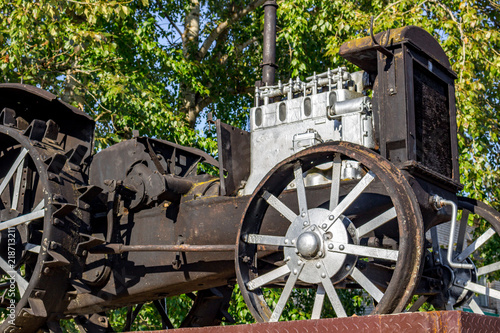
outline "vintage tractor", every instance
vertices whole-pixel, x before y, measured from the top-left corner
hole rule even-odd
[[[255,107],[250,110],[250,132],[216,121],[219,149],[218,160],[200,150],[138,135],[94,154],[93,145],[93,119],[38,88],[19,84],[0,84],[0,251],[2,332],[33,332],[42,329],[59,332],[59,320],[73,318],[82,332],[109,332],[106,310],[129,306],[126,330],[141,307],[130,306],[153,300],[160,313],[165,327],[172,327],[162,298],[188,293],[195,301],[182,326],[215,325],[223,318],[233,287],[237,283],[252,314],[259,321],[278,321],[288,300],[293,303],[292,288],[311,288],[315,293],[311,318],[320,318],[326,295],[337,317],[348,315],[337,290],[358,289],[374,300],[372,314],[403,312],[413,295],[421,295],[409,310],[416,310],[426,301],[438,309],[450,309],[468,304],[476,313],[481,311],[472,295],[481,294],[500,299],[500,291],[487,288],[479,283],[480,276],[493,277],[500,265],[495,256],[488,256],[500,230],[500,214],[483,203],[457,196],[462,187],[459,181],[454,83],[455,75],[446,56],[436,40],[421,28],[410,26],[344,43],[339,54],[363,70],[352,74],[343,67],[274,85],[274,73],[267,71],[263,85],[256,86]],[[198,173],[198,163],[208,163],[220,169],[220,177]],[[270,308],[266,288],[283,288],[278,303]],[[450,221],[449,239],[438,240],[438,228]],[[265,64],[266,70],[273,68],[274,50]],[[478,216],[490,223],[488,230],[477,224]]]

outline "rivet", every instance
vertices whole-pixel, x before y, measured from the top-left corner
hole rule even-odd
[[[457,280],[456,282],[457,284],[461,284],[463,282],[461,280]]]
[[[318,261],[318,263],[316,263],[316,267],[319,268],[321,267],[321,265]]]
[[[293,272],[294,276],[295,275],[298,273],[297,269],[294,269]]]
[[[285,262],[287,262],[291,260],[290,256],[288,256],[285,258]]]
[[[292,240],[291,243],[292,245],[295,244],[295,240]]]
[[[44,274],[49,274],[50,272],[50,268],[49,267],[45,267],[43,271]]]
[[[284,244],[288,244],[289,242],[288,238],[287,240],[286,238],[284,241]]]
[[[321,252],[320,250],[318,253],[318,256],[322,256],[323,254],[322,250]]]
[[[327,224],[325,222],[323,225],[322,223],[322,228],[325,229],[327,228]]]
[[[346,270],[350,270],[351,267],[348,263],[345,267]]]
[[[82,252],[82,256],[86,256],[88,252],[86,251],[88,250],[83,250]]]
[[[329,217],[329,220],[333,220],[334,218],[333,214],[332,216],[331,214]]]
[[[326,278],[326,274],[324,273],[322,273],[321,276],[322,278]]]
[[[344,245],[340,245],[339,248],[341,251],[344,250]]]
[[[303,226],[307,227],[309,224],[306,220],[303,224]]]
[[[303,211],[301,214],[301,217],[305,217],[306,215],[305,211],[304,213]]]
[[[316,229],[314,225],[311,227],[312,232],[313,231]]]
[[[457,259],[460,261],[462,261],[462,257],[460,255]]]
[[[334,247],[333,243],[329,243],[331,244],[328,244],[328,248],[331,249],[335,248]]]

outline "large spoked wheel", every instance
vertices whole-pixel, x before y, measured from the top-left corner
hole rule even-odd
[[[58,149],[40,142],[32,142],[26,134],[16,128],[0,125],[0,280],[0,308],[1,316],[0,332],[34,332],[44,324],[52,314],[65,304],[63,300],[65,295],[69,277],[69,262],[66,258],[66,248],[70,246],[69,235],[61,229],[67,221],[66,217],[75,207],[65,203],[64,197],[71,198],[74,194],[73,183],[65,182],[64,177],[50,172],[59,169],[54,163],[59,163],[57,155]]]
[[[449,248],[439,246],[449,239],[438,239],[438,226],[431,229],[431,238],[433,246],[434,271],[438,271],[443,282],[441,293],[428,299],[424,295],[420,299],[420,304],[427,300],[437,309],[445,309],[449,310],[465,306],[469,306],[473,312],[482,314],[481,306],[488,305],[478,301],[477,296],[486,296],[500,301],[500,288],[494,287],[491,283],[500,279],[500,255],[497,250],[500,243],[500,213],[482,202],[473,199],[458,197],[457,206],[460,219],[456,222],[458,231],[454,237],[452,259],[452,266],[447,259]],[[457,265],[463,267],[452,267]]]
[[[401,312],[410,298],[419,276],[423,244],[423,226],[421,214],[414,193],[401,172],[385,159],[368,149],[351,143],[341,142],[323,144],[304,150],[283,161],[270,171],[254,192],[242,220],[237,242],[236,265],[237,278],[245,300],[254,317],[259,321],[278,321],[287,303],[298,304],[291,295],[294,288],[315,288],[316,292],[311,318],[316,319],[321,316],[325,295],[329,300],[337,317],[347,316],[346,306],[340,299],[337,289],[358,288],[375,300],[373,314]],[[263,288],[284,288],[275,306],[264,295]],[[330,167],[331,180],[326,184],[306,187],[304,180],[318,185],[318,175],[315,170],[320,170],[323,174]]]

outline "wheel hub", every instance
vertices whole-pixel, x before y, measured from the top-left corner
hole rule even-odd
[[[298,271],[303,264],[298,279],[303,282],[313,284],[320,283],[322,277],[326,276],[334,282],[338,282],[347,276],[357,259],[357,256],[336,252],[328,251],[332,243],[340,243],[344,244],[353,243],[354,239],[349,233],[347,229],[351,222],[348,218],[341,216],[327,231],[321,228],[322,223],[329,217],[330,211],[323,208],[308,209],[309,223],[306,227],[302,222],[300,217],[290,225],[286,235],[286,239],[291,240],[292,247],[285,247],[284,252],[287,264],[292,272]]]
[[[298,251],[301,256],[307,259],[311,259],[316,257],[321,248],[322,242],[319,236],[315,233],[310,231],[306,231],[300,235],[297,239],[296,246]]]

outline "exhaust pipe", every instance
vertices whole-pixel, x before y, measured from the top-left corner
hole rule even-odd
[[[264,22],[263,51],[262,76],[262,82],[263,86],[270,86],[274,85],[275,77],[275,71],[277,67],[275,62],[276,50],[276,11],[278,6],[275,0],[268,0],[263,4],[264,10]]]

